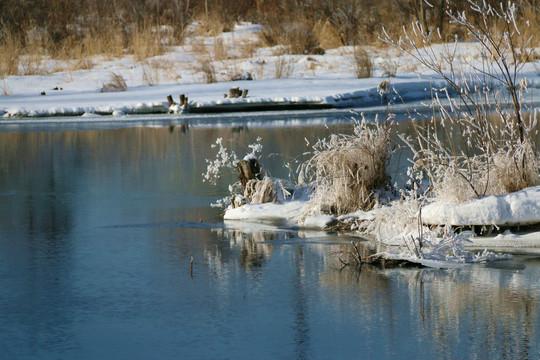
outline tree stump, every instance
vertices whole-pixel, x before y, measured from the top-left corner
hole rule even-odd
[[[249,180],[255,179],[262,180],[262,176],[260,172],[260,167],[257,159],[253,158],[248,160],[242,160],[238,162],[237,166],[239,173],[239,178],[243,189],[246,190],[246,185]]]
[[[176,104],[173,99],[171,95],[169,95],[168,94],[167,99],[169,106],[170,107]]]
[[[242,94],[242,89],[241,91],[239,87],[234,87],[236,88],[230,88],[229,93],[229,98],[237,98],[241,96]]]

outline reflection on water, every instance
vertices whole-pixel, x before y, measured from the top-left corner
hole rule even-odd
[[[344,267],[338,257],[350,249],[350,240],[360,241],[364,256],[380,250],[376,244],[342,235],[222,221],[218,210],[208,205],[223,195],[234,174],[227,174],[221,184],[215,188],[201,181],[206,159],[216,155],[209,145],[222,136],[228,147],[241,154],[260,136],[267,153],[282,154],[262,161],[272,174],[285,177],[290,174],[280,166],[284,157],[291,160],[306,150],[304,137],[311,141],[335,131],[351,131],[351,125],[342,124],[325,126],[278,128],[190,128],[171,127],[53,132],[0,133],[0,354],[7,359],[183,358],[202,359],[280,358],[315,359],[344,358],[539,358],[540,258],[525,254],[510,261],[445,270],[433,269],[411,270]],[[189,267],[193,255],[193,275]]]

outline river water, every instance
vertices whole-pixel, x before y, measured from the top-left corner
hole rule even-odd
[[[2,128],[0,135],[0,359],[360,359],[477,358],[539,359],[540,355],[540,257],[532,253],[515,255],[511,260],[452,269],[388,270],[341,268],[338,258],[352,239],[348,236],[222,222],[220,211],[209,205],[225,194],[235,175],[227,173],[217,187],[201,181],[207,160],[215,157],[216,150],[209,146],[222,136],[225,145],[243,155],[260,136],[266,155],[262,163],[274,176],[289,177],[282,163],[293,164],[316,138],[351,130],[350,118],[342,114],[329,119],[297,120],[266,127],[265,122],[254,119],[214,126],[203,122],[196,125],[167,120],[132,122],[117,126],[98,124],[38,124]],[[399,161],[394,159],[392,172],[400,173]],[[365,242],[364,251],[372,251],[374,245]],[[408,131],[404,122],[401,131]]]

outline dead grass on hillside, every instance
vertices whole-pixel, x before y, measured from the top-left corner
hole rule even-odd
[[[135,30],[132,43],[132,51],[136,57],[137,61],[142,61],[148,58],[157,56],[162,54],[164,50],[164,46],[162,44],[161,34],[157,31],[153,31],[152,26],[141,26]]]
[[[215,38],[213,44],[213,52],[214,60],[216,61],[220,61],[225,60],[229,58],[228,52],[226,46],[221,38]]]
[[[274,23],[267,26],[259,33],[260,41],[267,46],[271,47],[278,45],[283,45],[287,54],[311,54],[317,51],[319,44],[317,37],[314,32],[312,25],[304,21],[296,21],[289,23]]]
[[[198,58],[197,66],[196,67],[198,71],[202,73],[203,81],[203,82],[208,84],[210,83],[214,83],[218,81],[216,69],[213,62],[211,58],[207,57],[202,57]]]
[[[18,74],[19,56],[22,51],[22,47],[19,41],[15,38],[11,32],[10,32],[4,27],[1,32],[0,41],[0,79],[10,75],[14,75]]]
[[[314,32],[317,38],[319,46],[326,50],[337,48],[345,45],[343,41],[337,28],[327,19],[326,21],[320,21],[316,24],[314,28]]]

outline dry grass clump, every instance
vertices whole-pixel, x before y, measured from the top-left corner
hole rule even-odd
[[[385,187],[389,181],[387,170],[390,152],[390,144],[391,126],[390,122],[380,123],[382,122],[369,123],[364,119],[354,125],[354,135],[332,135],[326,139],[320,140],[315,144],[312,158],[300,168],[302,176],[313,178],[315,187],[315,192],[310,204],[315,210],[336,215],[340,215],[362,210],[369,210],[376,204],[375,191]]]
[[[204,83],[214,83],[218,81],[217,77],[217,73],[214,65],[212,60],[207,57],[203,57],[198,59],[198,71],[202,72],[203,78]]]
[[[234,22],[232,19],[225,19],[223,15],[217,12],[219,11],[214,11],[204,14],[199,14],[196,19],[195,23],[197,24],[196,33],[200,36],[216,36],[224,32],[229,32],[233,28]]]
[[[209,51],[207,45],[202,41],[192,41],[190,44],[190,53],[196,56],[207,56],[209,55]]]
[[[21,52],[22,48],[20,43],[6,27],[3,27],[0,33],[0,78],[4,78],[5,76],[14,75],[18,74],[19,56]]]
[[[244,40],[242,41],[241,41],[239,46],[237,46],[238,57],[241,58],[252,58],[255,54],[258,49],[262,47],[262,45],[260,41],[252,41]]]
[[[161,39],[161,32],[155,31],[152,27],[148,26],[141,26],[135,30],[132,42],[132,51],[135,55],[138,61],[140,61],[152,57],[157,56],[162,54],[164,49]]]
[[[277,79],[287,78],[291,77],[294,72],[295,66],[295,64],[294,59],[285,57],[286,56],[278,56],[275,62],[275,68],[274,77]]]
[[[514,192],[528,187],[537,185],[539,180],[538,176],[539,162],[539,154],[535,153],[537,151],[528,138],[516,149],[500,150],[492,156],[493,166],[491,177],[493,181],[489,183],[490,187],[488,192],[494,194],[502,194]],[[488,181],[488,174],[484,174],[484,182]]]
[[[289,50],[291,54],[311,54],[318,45],[317,39],[311,28],[307,24],[299,22],[283,25],[283,32],[280,38],[282,45],[288,46]]]
[[[337,48],[345,45],[342,39],[338,30],[333,23],[328,20],[318,23],[315,27],[315,31],[320,47],[326,50]]]
[[[45,74],[45,70],[42,65],[42,55],[38,53],[30,53],[30,54],[19,56],[19,68],[18,75],[41,75]]]
[[[157,67],[155,62],[144,62],[142,68],[143,72],[142,75],[142,84],[145,86],[154,86],[159,84],[160,82],[160,71],[159,67]]]
[[[228,58],[228,53],[226,47],[223,42],[224,41],[220,38],[216,38],[213,44],[213,49],[214,59],[215,61],[219,61],[224,60]]]
[[[8,96],[12,93],[9,90],[8,86],[5,79],[3,79],[1,84],[0,87],[0,94],[3,96]]]
[[[101,92],[119,92],[126,91],[127,87],[127,85],[125,79],[119,74],[113,72],[110,74],[110,78],[107,83],[103,83],[101,90]]]
[[[350,60],[353,66],[354,73],[357,78],[368,78],[372,77],[373,73],[373,63],[367,51],[356,47],[354,47],[354,53],[350,56]]]
[[[154,86],[160,84],[163,79],[173,79],[177,80],[182,78],[181,69],[175,61],[165,58],[158,57],[151,60],[146,60],[141,63],[142,67],[142,84],[145,86]]]
[[[283,45],[287,53],[292,54],[309,54],[320,53],[319,43],[312,26],[311,27],[308,23],[295,21],[290,23],[280,22],[274,23],[263,28],[263,31],[259,32],[260,41],[267,46]]]
[[[277,197],[274,184],[270,177],[266,176],[262,180],[254,179],[250,180],[246,183],[246,187],[244,191],[244,196],[253,204],[260,204],[264,203],[275,202]]]
[[[392,60],[391,55],[387,54],[381,65],[382,72],[382,76],[385,77],[395,77],[397,74],[399,67],[399,62],[397,61]]]

